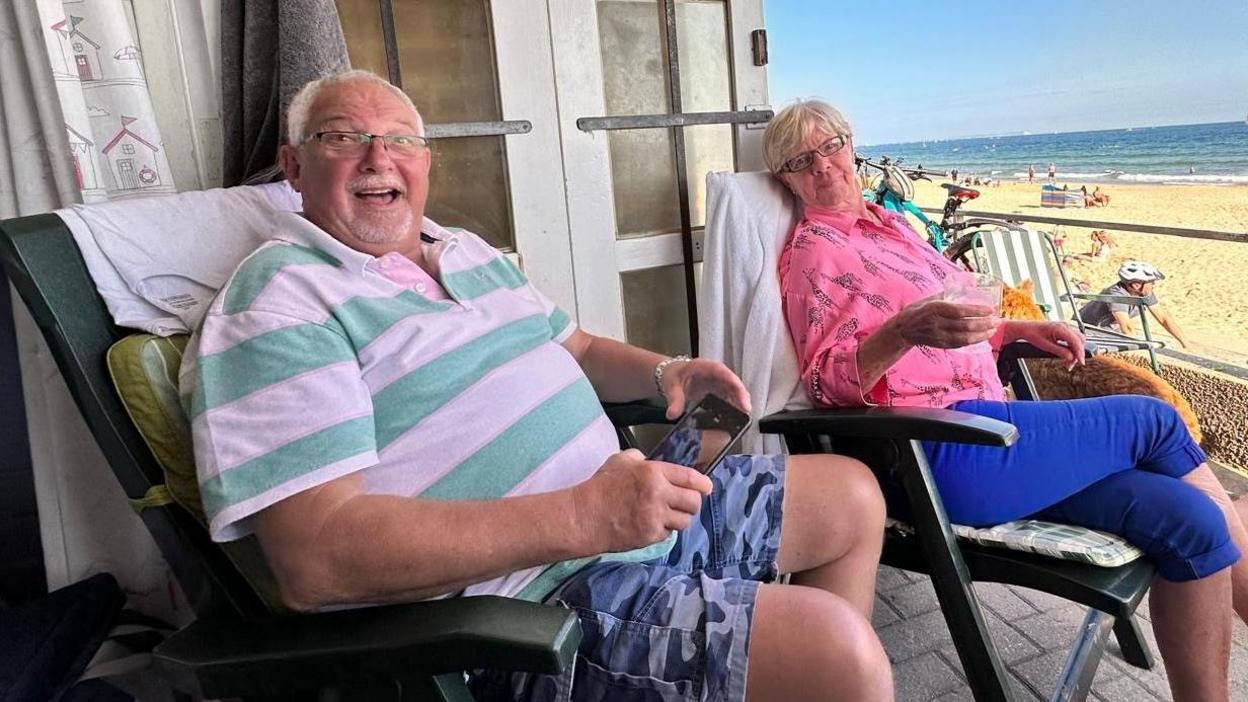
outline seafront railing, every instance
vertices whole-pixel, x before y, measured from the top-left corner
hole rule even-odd
[[[1248,232],[1234,232],[1141,224],[1019,214],[1011,213],[959,210],[959,215],[965,217],[982,217],[1026,222],[1143,233],[1176,236],[1190,238],[1248,243]],[[939,215],[943,212],[940,208],[922,207],[922,212]]]

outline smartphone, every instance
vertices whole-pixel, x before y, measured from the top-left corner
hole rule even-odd
[[[707,475],[717,465],[731,447],[751,423],[750,416],[714,394],[708,394],[682,416],[675,426],[655,447],[646,457],[651,460],[658,460],[687,466]]]

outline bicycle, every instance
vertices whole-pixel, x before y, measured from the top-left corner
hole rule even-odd
[[[933,247],[969,269],[971,265],[967,257],[970,248],[964,245],[949,249],[956,244],[963,244],[971,239],[970,235],[982,228],[1002,227],[1013,230],[1023,229],[1020,223],[981,217],[963,219],[956,213],[962,205],[978,197],[980,190],[943,182],[940,186],[948,192],[939,223],[933,221],[913,203],[914,181],[923,180],[931,182],[931,176],[948,177],[948,172],[902,167],[900,161],[884,156],[877,162],[855,154],[855,163],[865,175],[865,168],[872,168],[882,172],[874,184],[863,191],[865,198],[889,210],[912,215],[921,222]]]

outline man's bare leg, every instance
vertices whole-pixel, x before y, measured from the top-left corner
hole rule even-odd
[[[856,702],[893,701],[893,686],[889,661],[868,620],[846,600],[816,588],[794,585],[761,585],[756,603],[751,633],[746,690],[746,699],[752,701],[852,700]]]
[[[1172,694],[1176,701],[1197,700],[1215,702],[1229,699],[1228,679],[1232,605],[1243,619],[1245,602],[1248,597],[1248,573],[1242,560],[1236,565],[1199,580],[1178,583],[1156,578],[1150,592],[1150,608],[1159,649],[1166,666]],[[1184,481],[1199,488],[1213,499],[1225,516],[1232,541],[1244,552],[1248,554],[1248,532],[1224,489],[1205,463],[1184,477]]]
[[[1195,581],[1172,582],[1157,578],[1150,591],[1150,610],[1160,652],[1165,665],[1174,702],[1224,702],[1229,698],[1228,677],[1231,630],[1229,568],[1218,573]]]
[[[752,624],[747,691],[749,700],[893,700],[890,662],[870,624],[876,575],[882,545],[885,507],[876,479],[861,462],[837,455],[806,455],[788,457],[779,560],[780,571],[793,574],[791,585],[761,585]]]
[[[778,560],[781,572],[792,573],[791,583],[814,587],[840,596],[854,606],[869,622],[873,606],[877,570],[882,547],[885,507],[878,483],[868,468],[856,460],[836,455],[804,455],[789,457],[783,509],[783,523]]]
[[[1194,485],[1210,496],[1224,513],[1232,541],[1244,556],[1232,567],[1230,576],[1233,607],[1234,611],[1241,620],[1248,624],[1248,557],[1248,530],[1245,526],[1248,522],[1244,520],[1248,512],[1248,505],[1243,498],[1233,503],[1226,491],[1206,463],[1200,465],[1183,479]]]

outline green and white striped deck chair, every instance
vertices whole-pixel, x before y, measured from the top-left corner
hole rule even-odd
[[[973,262],[976,270],[993,274],[1014,288],[1026,279],[1033,282],[1035,300],[1048,319],[1074,323],[1089,341],[1102,351],[1111,352],[1147,350],[1154,373],[1158,370],[1156,350],[1163,342],[1153,340],[1149,332],[1142,299],[1114,297],[1113,301],[1139,305],[1145,338],[1138,339],[1114,330],[1086,324],[1078,316],[1078,300],[1109,299],[1105,296],[1089,295],[1074,292],[1060,264],[1060,257],[1049,233],[1028,229],[1020,225],[1005,226],[997,225],[967,234],[966,248],[962,249]]]
[[[1060,266],[1051,239],[1046,233],[1027,229],[1021,226],[1008,228],[998,226],[971,233],[970,251],[977,271],[991,273],[1013,288],[1026,280],[1033,281],[1035,301],[1049,320],[1069,321],[1077,317],[1077,310],[1068,295],[1070,290]]]

